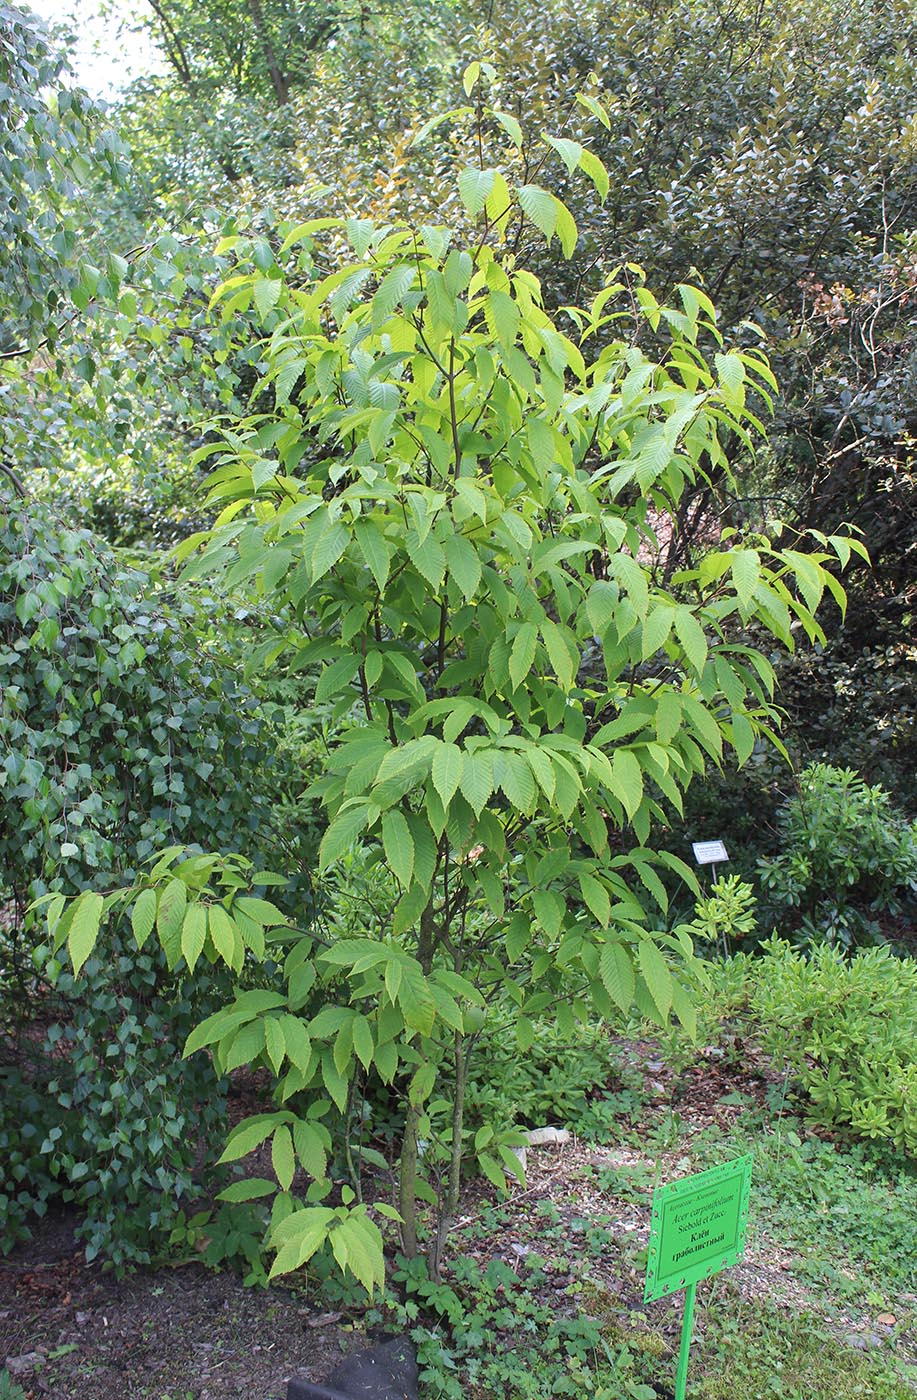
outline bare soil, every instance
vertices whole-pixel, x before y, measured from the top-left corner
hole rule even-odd
[[[0,1366],[5,1361],[30,1400],[47,1396],[78,1400],[282,1400],[288,1378],[295,1373],[318,1379],[328,1374],[344,1352],[361,1343],[360,1335],[293,1291],[276,1286],[268,1290],[245,1288],[234,1274],[214,1274],[195,1264],[138,1273],[122,1281],[85,1261],[73,1234],[74,1218],[59,1215],[38,1223],[34,1239],[0,1262]]]

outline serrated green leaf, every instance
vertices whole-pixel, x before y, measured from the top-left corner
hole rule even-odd
[[[461,199],[470,215],[475,218],[483,209],[493,189],[495,172],[491,170],[483,170],[467,167],[461,171],[458,177],[458,186]]]
[[[103,895],[93,892],[83,892],[74,902],[67,938],[67,944],[75,978],[78,974],[92,952],[97,941],[104,904]]]
[[[612,763],[612,790],[623,804],[629,819],[633,819],[643,799],[643,775],[638,759],[631,750],[619,749],[614,752]]]
[[[282,925],[287,922],[286,917],[280,909],[270,901],[258,897],[242,895],[236,898],[233,903],[233,912],[238,910],[257,923],[265,927],[272,927]],[[263,882],[252,881],[256,884]]]
[[[534,623],[528,622],[522,624],[514,637],[509,657],[509,675],[513,689],[518,689],[529,674],[535,659],[538,639],[538,626]]]
[[[683,605],[674,610],[675,630],[689,662],[698,675],[702,672],[707,659],[708,649],[706,637],[702,627],[690,607]]]
[[[438,746],[434,755],[431,773],[433,784],[443,804],[444,808],[448,807],[461,781],[463,770],[463,752],[457,745],[443,743]]]
[[[218,1160],[220,1164],[241,1159],[259,1146],[274,1132],[278,1125],[278,1114],[265,1114],[252,1116],[242,1121],[231,1133],[223,1152]]]
[[[312,1124],[301,1119],[294,1122],[292,1130],[296,1153],[304,1170],[317,1181],[325,1177],[327,1169],[327,1158],[320,1131]]]
[[[578,167],[583,154],[583,148],[581,144],[573,140],[555,137],[543,132],[543,140],[559,154],[569,174],[573,173]]]
[[[234,1183],[217,1194],[217,1200],[233,1203],[246,1202],[264,1197],[275,1193],[277,1189],[276,1182],[263,1178],[248,1178]]]
[[[641,972],[660,1015],[663,1020],[667,1018],[672,1005],[673,981],[671,973],[663,955],[650,939],[642,939],[638,947],[638,961]]]
[[[541,624],[541,635],[552,667],[563,690],[567,691],[572,688],[578,669],[579,656],[573,654],[576,650],[575,645],[568,642],[568,635],[565,630],[549,619]]]
[[[607,170],[603,163],[598,157],[588,150],[582,150],[579,161],[580,168],[592,181],[601,200],[604,201],[609,193],[610,183]]]
[[[515,146],[521,151],[523,145],[523,136],[521,127],[517,119],[509,113],[495,109],[491,109],[491,115],[508,135]]]
[[[615,1004],[624,1012],[629,1012],[633,1004],[636,980],[633,965],[625,947],[619,943],[608,943],[603,946],[599,958],[599,971],[602,982]]]
[[[388,578],[391,561],[391,549],[382,532],[372,520],[364,517],[358,519],[354,527],[355,538],[365,561],[372,574],[380,593],[384,592]]]
[[[467,603],[473,600],[481,583],[482,568],[479,556],[473,545],[463,535],[457,534],[448,538],[443,546],[449,573],[456,583]]]
[[[250,1022],[238,1029],[228,1045],[224,1050],[222,1043],[219,1048],[221,1052],[221,1070],[227,1073],[244,1065],[252,1065],[265,1049],[264,1022],[259,1019]]]
[[[199,902],[195,902],[187,908],[182,925],[181,938],[181,950],[189,970],[193,969],[205,945],[207,930],[207,911],[204,905]]]
[[[461,792],[478,817],[492,795],[494,786],[492,756],[487,752],[476,751],[464,753],[460,786]]]
[[[680,697],[676,692],[670,689],[666,689],[661,692],[657,704],[655,724],[659,744],[668,745],[678,732],[682,724],[683,712]]]
[[[547,190],[535,185],[525,185],[517,187],[517,196],[520,205],[526,215],[545,237],[549,243],[556,230],[559,202]]]
[[[174,968],[181,955],[181,932],[187,901],[187,888],[182,880],[175,878],[168,883],[159,898],[156,921],[157,934],[164,950],[169,967]]]
[[[572,256],[578,241],[578,229],[573,215],[564,203],[559,200],[555,200],[556,206],[555,228],[564,255],[567,259]]]
[[[584,902],[602,927],[607,928],[610,917],[611,903],[608,892],[602,884],[592,875],[584,872],[579,874],[578,881]]]
[[[319,854],[319,868],[323,872],[338,859],[349,851],[367,824],[367,803],[363,803],[343,809],[329,826],[321,842]]]
[[[384,814],[382,821],[383,844],[387,861],[391,869],[405,890],[410,886],[414,868],[414,842],[406,818],[400,810],[392,809]]]
[[[279,1018],[271,1016],[265,1019],[264,1024],[265,1046],[267,1054],[276,1074],[279,1074],[286,1052],[286,1041],[284,1032]]]
[[[539,923],[551,937],[555,939],[559,937],[563,924],[566,911],[566,906],[563,898],[558,891],[551,889],[544,889],[533,892],[532,902],[535,915]]]
[[[132,929],[138,948],[142,949],[154,927],[157,907],[156,891],[148,888],[142,891],[138,897],[131,914]]]
[[[212,904],[208,910],[208,927],[211,940],[219,956],[230,966],[234,966],[236,959],[236,940],[239,936],[232,919],[222,904]]]
[[[731,567],[733,582],[742,609],[748,608],[761,577],[761,563],[759,554],[754,550],[748,549],[736,551],[732,557]]]
[[[534,806],[536,795],[536,787],[534,777],[530,767],[521,755],[507,751],[502,756],[502,766],[500,785],[509,802],[519,811],[529,813]]]
[[[277,1020],[282,1032],[286,1055],[294,1066],[304,1074],[308,1073],[312,1062],[312,1049],[311,1040],[305,1024],[300,1018],[287,1012]]]
[[[350,536],[345,526],[338,520],[329,523],[315,544],[310,560],[312,580],[313,585],[325,576],[343,555],[350,540]]]
[[[275,1131],[272,1143],[272,1167],[282,1190],[288,1191],[292,1183],[295,1167],[292,1136],[289,1128],[285,1123]]]
[[[352,1032],[354,1052],[365,1068],[369,1069],[372,1062],[374,1050],[374,1042],[372,1030],[370,1023],[364,1015],[358,1014],[354,1019]]]

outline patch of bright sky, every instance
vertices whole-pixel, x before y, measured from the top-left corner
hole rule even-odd
[[[68,52],[79,84],[95,97],[114,102],[125,87],[136,78],[163,71],[165,62],[148,29],[138,23],[150,12],[143,0],[128,4],[109,0],[103,17],[101,0],[31,0],[31,8],[51,26],[64,25],[75,35],[75,42]]]

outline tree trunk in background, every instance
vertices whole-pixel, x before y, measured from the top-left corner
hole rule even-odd
[[[275,95],[280,105],[286,105],[289,99],[289,91],[287,78],[280,66],[262,11],[260,0],[248,0],[248,5],[261,45]]]

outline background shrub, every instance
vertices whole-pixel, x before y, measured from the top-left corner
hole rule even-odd
[[[519,1050],[509,1017],[503,1026],[498,1013],[481,1052],[472,1060],[473,1070],[466,1095],[469,1126],[485,1123],[504,1128],[555,1125],[578,1130],[592,1101],[619,1081],[621,1069],[614,1044],[604,1023],[578,1024],[564,1031],[551,1021],[534,1021],[534,1039],[524,1053]]]
[[[258,851],[271,841],[268,823],[272,790],[293,791],[292,759],[273,768],[267,725],[256,698],[232,673],[226,639],[236,641],[238,623],[155,592],[147,574],[123,565],[114,553],[87,532],[68,529],[46,506],[0,500],[0,893],[0,1061],[0,1249],[9,1248],[53,1196],[81,1207],[88,1256],[103,1255],[119,1267],[147,1260],[165,1247],[178,1210],[211,1179],[202,1137],[218,1143],[225,1109],[224,1091],[205,1056],[182,1061],[183,1042],[217,995],[225,1001],[231,980],[225,968],[195,979],[193,993],[168,971],[159,945],[130,949],[117,935],[86,966],[78,986],[36,940],[26,910],[30,899],[50,889],[69,894],[131,880],[147,857],[167,845],[205,843],[213,849]]]
[[[183,1043],[198,1018],[216,1004],[208,991],[220,988],[223,979],[215,975],[196,982],[193,993],[166,969],[163,952],[151,944],[140,953],[115,931],[86,965],[78,985],[66,970],[55,981],[62,1015],[46,1029],[38,1079],[44,1092],[40,1111],[53,1119],[40,1148],[64,1201],[72,1201],[84,1212],[77,1234],[85,1241],[88,1260],[101,1254],[119,1268],[129,1263],[145,1263],[163,1251],[181,1205],[215,1183],[211,1143],[218,1143],[226,1121],[225,1083],[218,1078],[208,1057],[182,1060]]]
[[[862,950],[847,960],[839,950],[822,945],[805,957],[784,941],[773,940],[765,958],[753,964],[751,1008],[760,1025],[764,1047],[781,1063],[786,1063],[808,1097],[811,1115],[826,1126],[845,1128],[862,1137],[884,1139],[912,1153],[917,1152],[917,965],[880,948]]]
[[[243,849],[251,845],[268,807],[256,777],[267,758],[251,693],[240,686],[216,648],[213,627],[196,608],[154,593],[148,575],[120,564],[112,551],[86,532],[69,529],[42,505],[13,506],[0,499],[0,882],[12,891],[20,915],[26,900],[51,888],[70,893],[132,877],[139,863],[166,844],[198,842],[214,849]]]
[[[847,947],[880,934],[882,916],[896,916],[917,898],[917,823],[908,822],[893,808],[889,794],[879,785],[870,786],[854,771],[816,763],[799,774],[797,794],[784,804],[778,818],[782,849],[779,855],[759,862],[759,878],[780,931],[796,931],[812,942],[825,941]]]

